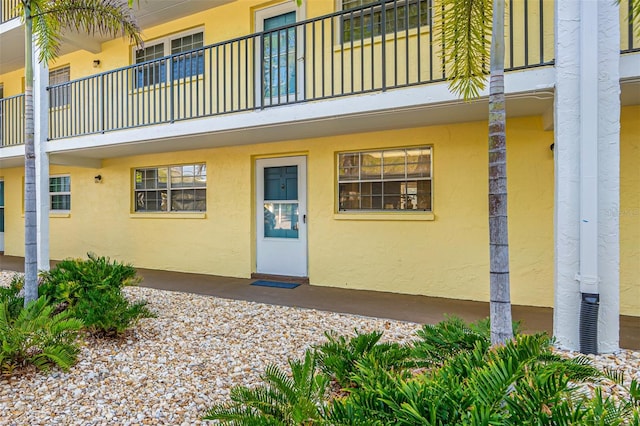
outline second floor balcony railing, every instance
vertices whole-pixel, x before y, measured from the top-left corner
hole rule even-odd
[[[15,145],[20,145],[24,143],[24,94],[0,99],[0,147]]]
[[[441,11],[429,8],[430,0],[382,0],[372,4],[292,24],[185,52],[50,87],[49,139],[56,139],[251,110],[430,83],[445,80],[450,70],[443,64],[442,53],[448,47],[434,41],[434,15]],[[508,22],[506,62],[508,70],[547,65],[553,63],[553,3],[541,0],[531,0],[527,2],[512,1]]]
[[[17,7],[20,1],[21,0],[0,0],[0,24],[11,20],[18,17],[18,11]]]

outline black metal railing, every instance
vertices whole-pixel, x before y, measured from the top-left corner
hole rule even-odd
[[[15,145],[20,145],[24,143],[24,94],[0,99],[0,147]]]
[[[19,16],[17,7],[21,0],[0,0],[0,24],[9,21],[18,17]]]
[[[447,79],[448,69],[443,65],[442,53],[447,47],[435,42],[430,26],[438,10],[429,10],[429,0],[382,0],[376,3],[229,40],[202,48],[122,68],[50,87],[49,139],[56,139],[271,107],[276,106],[386,90],[441,81]],[[527,7],[520,7],[520,1],[512,1],[507,42],[506,64],[510,70],[553,64],[553,3],[543,0],[527,0]]]

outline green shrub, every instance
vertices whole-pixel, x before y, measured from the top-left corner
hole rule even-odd
[[[106,291],[102,289],[93,289],[89,288],[84,294],[70,309],[76,317],[82,318],[86,325],[86,329],[91,333],[97,336],[114,337],[132,327],[139,319],[144,318],[154,317],[154,314],[148,310],[146,301],[132,303],[125,298],[121,293],[113,290]]]
[[[61,303],[66,302],[72,305],[90,289],[97,289],[103,291],[119,291],[126,286],[137,285],[140,280],[134,267],[117,261],[111,261],[106,257],[99,257],[89,252],[87,260],[79,259],[67,259],[60,262],[49,271],[41,271],[41,283],[39,289],[40,293],[51,297],[53,303]]]
[[[435,326],[426,326],[418,332],[419,339],[411,346],[385,346],[380,344],[381,332],[359,334],[352,338],[326,333],[328,342],[317,347],[317,367],[311,361],[313,354],[308,350],[304,363],[292,360],[293,380],[274,367],[269,367],[263,378],[267,384],[252,390],[244,387],[232,389],[232,404],[214,406],[204,418],[220,420],[227,425],[299,425],[316,424],[362,426],[367,425],[582,425],[640,425],[640,385],[634,379],[627,388],[628,398],[622,400],[601,395],[601,380],[607,377],[617,382],[623,382],[622,375],[598,371],[584,356],[566,360],[552,351],[552,340],[545,335],[518,335],[503,346],[491,347],[489,343],[489,329],[487,320],[468,325],[454,317]],[[321,373],[316,376],[315,369],[344,380],[344,389],[325,392],[328,378]],[[429,367],[416,369],[410,357],[398,348],[419,354]],[[594,391],[593,397],[578,386],[585,383]],[[322,386],[312,386],[315,380],[320,380]]]
[[[325,332],[327,342],[316,347],[318,354],[319,365],[322,370],[329,375],[343,388],[354,387],[352,376],[357,369],[357,362],[364,362],[381,369],[403,369],[411,365],[410,360],[411,350],[396,343],[379,343],[383,333],[376,331],[369,333],[361,333],[356,330],[356,335],[350,338],[331,332]]]
[[[224,425],[299,425],[322,424],[322,406],[329,380],[325,375],[317,372],[315,354],[310,350],[305,353],[304,361],[290,360],[291,377],[274,365],[268,366],[262,378],[266,384],[255,388],[249,388],[241,386],[233,388],[231,392],[231,404],[226,405],[222,404],[216,405],[208,410],[204,418],[208,420],[218,420]]]
[[[442,365],[408,379],[392,372],[385,372],[386,378],[378,381],[360,381],[358,389],[347,398],[333,401],[327,418],[334,424],[385,424],[420,425],[476,424],[481,425],[495,424],[512,425],[535,424],[543,425],[566,424],[581,424],[586,415],[585,404],[587,399],[576,392],[576,388],[572,384],[599,377],[600,373],[581,358],[570,360],[562,359],[551,352],[548,337],[541,335],[531,336],[518,336],[504,346],[487,350],[484,345],[479,343],[472,349],[450,354]]]
[[[11,301],[0,301],[0,373],[5,374],[10,373],[16,368],[28,365],[34,365],[37,369],[45,370],[54,365],[66,370],[75,362],[78,351],[76,340],[78,332],[82,327],[82,321],[72,317],[70,312],[65,312],[54,315],[53,308],[45,297],[41,297],[22,309],[15,315],[11,311]]]
[[[133,266],[113,261],[105,257],[99,257],[90,253],[87,260],[75,259],[68,259],[59,263],[49,271],[41,273],[42,282],[39,288],[40,294],[49,297],[58,312],[68,310],[74,316],[82,319],[88,331],[94,334],[102,336],[114,336],[120,334],[133,325],[141,318],[154,317],[153,313],[146,308],[147,302],[143,301],[135,303],[129,302],[122,292],[123,287],[138,284],[140,280]]]
[[[439,365],[445,360],[462,351],[469,351],[479,345],[486,350],[490,347],[490,323],[488,318],[471,323],[465,323],[461,318],[454,316],[448,316],[446,320],[434,325],[426,324],[416,332],[418,339],[413,342],[412,356],[416,359],[417,364],[424,367],[431,367]],[[520,322],[513,322],[513,330],[516,335],[520,333]]]
[[[9,318],[16,318],[23,307],[24,303],[24,299],[20,294],[24,284],[24,276],[16,273],[12,278],[9,287],[4,287],[0,286],[0,303],[7,303],[8,312]]]

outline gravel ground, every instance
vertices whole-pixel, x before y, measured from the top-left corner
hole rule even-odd
[[[384,330],[386,340],[407,342],[418,328],[418,324],[312,310],[284,307],[158,290],[140,287],[125,289],[132,299],[143,298],[150,302],[151,309],[159,314],[158,318],[143,320],[120,340],[96,340],[86,337],[77,363],[68,373],[55,370],[47,375],[31,373],[0,379],[0,425],[182,425],[205,424],[200,418],[205,410],[213,404],[227,401],[232,386],[259,384],[259,377],[269,363],[286,366],[288,357],[301,357],[307,348],[324,340],[324,330],[335,330],[341,333],[353,333],[354,329],[363,331]],[[625,369],[627,378],[640,377],[640,352],[623,351],[618,354],[591,357],[596,365]],[[0,284],[6,284],[13,273],[0,272]]]

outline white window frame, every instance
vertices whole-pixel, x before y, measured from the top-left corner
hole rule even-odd
[[[429,145],[387,148],[364,150],[336,152],[336,204],[338,213],[399,213],[412,212],[433,213],[433,147]],[[395,208],[386,208],[384,199],[385,195],[384,189],[378,194],[368,194],[372,198],[380,196],[381,208],[345,208],[341,206],[343,194],[340,188],[341,184],[381,183],[384,188],[384,183],[397,182],[401,187],[404,182],[406,194],[387,194],[391,197],[398,198],[399,206]],[[375,153],[381,155],[380,170],[380,177],[370,178],[363,177],[361,163],[357,165],[358,174],[357,178],[341,178],[341,169],[346,168],[341,162],[341,155],[358,155],[359,160],[363,154],[370,154]],[[409,176],[408,166],[415,163],[407,163],[407,152],[413,150],[429,150],[429,161],[426,165],[428,171],[427,176],[422,177],[416,176]],[[384,152],[405,151],[404,172],[404,177],[393,176],[387,179],[384,175]],[[419,208],[417,185],[415,194],[408,193],[408,183],[420,181],[429,182],[429,197],[428,202],[429,208]],[[361,190],[351,195],[356,197],[362,206],[363,194]],[[414,206],[408,208],[409,202]]]
[[[430,27],[432,20],[432,12],[430,8],[433,4],[434,0],[398,0],[397,3],[398,7],[402,7],[408,2],[414,2],[427,1],[427,24],[423,25],[418,24],[418,26],[409,28],[408,31],[420,31],[420,28],[425,27]],[[359,37],[352,40],[344,38],[343,20],[341,18],[337,24],[337,38],[342,43],[348,43],[361,41]],[[374,3],[373,3],[362,6],[367,8],[366,11],[370,11],[369,7],[373,7],[376,11],[382,9],[381,5]],[[346,11],[350,9],[343,9],[343,0],[336,0],[336,10],[341,11]],[[363,37],[365,41],[374,38],[374,39],[382,36],[382,31],[380,34],[368,35]],[[356,10],[353,14],[354,20],[359,18],[361,12]],[[385,30],[386,37],[391,38],[395,36],[393,32],[386,32]],[[398,34],[402,34],[407,29],[398,29]],[[393,2],[387,8],[393,9]]]
[[[64,174],[60,175],[51,175],[49,178],[49,199],[50,211],[54,213],[67,213],[71,211],[71,178],[70,174]],[[65,178],[65,177],[69,179],[69,191],[52,192],[50,189],[52,180],[58,178]],[[69,195],[69,209],[53,209],[53,196],[59,196],[62,195]]]
[[[163,44],[163,58],[165,58],[172,55],[171,50],[171,41],[191,35],[202,33],[203,37],[203,47],[206,47],[205,39],[204,26],[194,28],[178,33],[150,40],[145,42],[143,49]],[[141,89],[147,87],[151,87],[158,84],[165,84],[172,81],[172,64],[170,60],[166,67],[164,80],[148,84],[137,85],[137,77],[135,69],[133,75],[133,83],[135,87]],[[139,49],[134,46],[131,51],[131,59],[132,65],[137,65],[136,58],[136,54]],[[199,78],[204,74],[198,74],[190,77]]]
[[[160,213],[160,214],[181,213],[206,213],[207,193],[207,181],[206,162],[201,162],[197,163],[175,164],[167,165],[151,166],[137,167],[133,169],[133,206],[132,211],[137,214]],[[183,167],[186,166],[204,166],[205,170],[204,174],[205,178],[204,185],[188,187],[172,187],[171,170],[172,167]],[[204,190],[205,196],[205,206],[204,210],[172,210],[172,191],[186,190],[184,189]],[[167,177],[166,188],[136,188],[137,171],[156,170],[156,180],[157,178],[159,169],[167,168]],[[147,193],[150,192],[166,192],[166,210],[138,210],[138,193]]]
[[[66,65],[58,67],[49,70],[48,80],[49,92],[49,108],[60,108],[69,106],[71,102],[71,86],[68,84],[62,86],[50,87],[56,85],[68,83],[71,81],[71,76],[70,65]],[[64,71],[66,74],[67,80],[52,83],[51,78],[59,75],[63,75]]]

